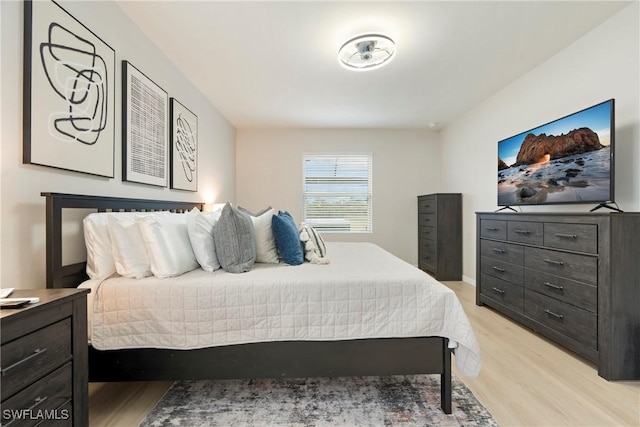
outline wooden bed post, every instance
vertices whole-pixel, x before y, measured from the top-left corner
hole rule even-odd
[[[60,200],[54,197],[46,197],[46,274],[46,287],[49,288],[59,287],[54,285],[54,278],[61,276],[62,260],[62,219],[61,204]]]
[[[445,414],[452,414],[452,385],[451,362],[451,350],[448,345],[449,341],[448,339],[443,339],[443,372],[441,375],[441,408]]]

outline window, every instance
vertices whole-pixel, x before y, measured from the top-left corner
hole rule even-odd
[[[339,232],[351,232],[368,233],[372,232],[372,154],[344,155],[306,155],[302,156],[303,164],[303,208],[304,222],[320,231]]]

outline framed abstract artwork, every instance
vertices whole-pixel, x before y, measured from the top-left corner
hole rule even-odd
[[[56,3],[52,1],[34,1],[27,0],[24,4],[23,162],[112,178],[114,174],[115,120],[115,51],[101,39]]]
[[[168,182],[169,146],[168,140],[169,118],[169,104],[168,94],[164,90],[127,61],[122,61],[123,104],[122,108],[123,154],[123,180],[158,186],[166,187]]]
[[[175,99],[171,98],[170,106],[171,126],[170,134],[171,136],[170,169],[171,171],[170,188],[175,189],[191,191],[197,191],[197,180],[198,140],[198,129],[197,116]]]

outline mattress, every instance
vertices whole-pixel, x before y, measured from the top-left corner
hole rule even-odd
[[[323,341],[401,337],[439,336],[448,338],[454,349],[456,363],[462,374],[473,378],[478,374],[481,364],[478,344],[470,324],[455,293],[428,275],[373,244],[327,242],[327,252],[331,262],[327,265],[305,263],[296,267],[283,264],[257,264],[247,273],[233,274],[220,270],[209,272],[198,269],[171,279],[146,278],[142,279],[112,278],[101,281],[89,281],[80,286],[93,288],[88,307],[90,322],[90,339],[94,348],[101,350],[140,348],[189,349],[238,344],[273,341]]]

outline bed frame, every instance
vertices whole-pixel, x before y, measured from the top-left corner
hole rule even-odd
[[[101,351],[89,346],[89,382],[212,379],[235,379],[301,377],[363,376],[427,374],[441,374],[441,407],[444,413],[451,414],[451,351],[448,347],[448,339],[441,337],[365,339],[340,341],[294,341],[245,344],[192,350],[136,349]],[[76,287],[86,279],[86,262],[62,266],[62,209],[94,209],[99,212],[118,211],[164,211],[183,212],[197,207],[203,211],[204,203],[153,200],[51,193],[41,193],[46,199],[46,282],[48,288]]]

